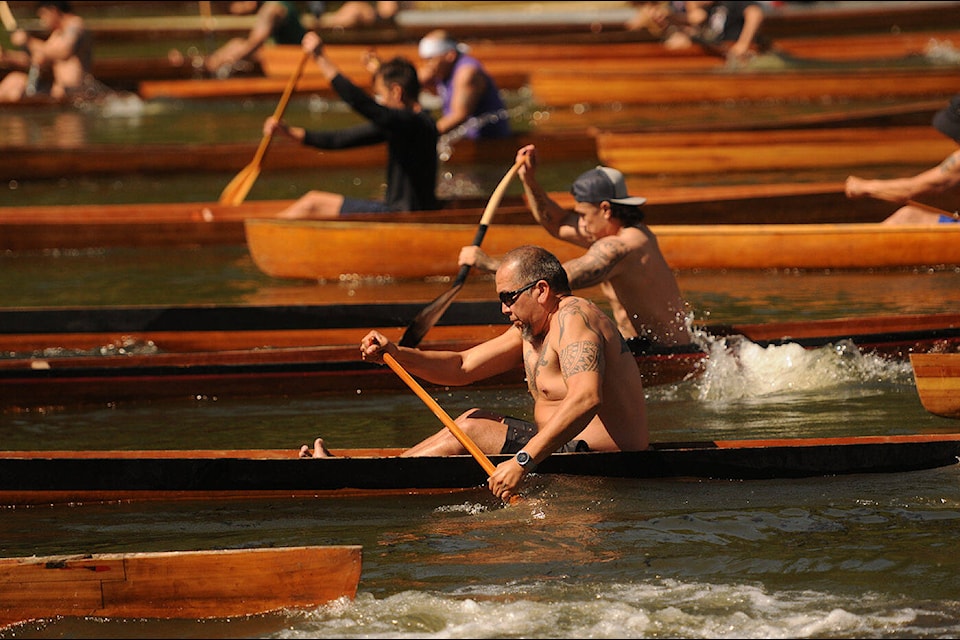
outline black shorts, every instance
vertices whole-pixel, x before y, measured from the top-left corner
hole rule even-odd
[[[530,422],[510,417],[503,417],[502,422],[507,425],[506,439],[500,453],[505,454],[515,454],[521,450],[537,432],[536,426]],[[556,451],[562,453],[571,452],[590,452],[589,445],[583,440],[572,440]]]

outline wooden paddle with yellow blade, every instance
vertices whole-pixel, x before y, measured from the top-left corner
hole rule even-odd
[[[271,135],[265,133],[251,163],[244,167],[223,190],[219,199],[219,203],[224,205],[237,206],[243,202],[260,174],[262,160],[272,139]],[[290,78],[273,116],[277,120],[281,119],[296,85],[302,74],[310,53],[304,52],[296,69]]]
[[[449,307],[455,297],[463,286],[470,269],[470,265],[462,265],[452,287],[422,310],[408,327],[399,341],[399,345],[409,347],[416,347],[427,333],[436,323]],[[473,243],[474,246],[479,246],[510,182],[520,168],[522,161],[517,161],[500,181],[490,198],[481,218]]]

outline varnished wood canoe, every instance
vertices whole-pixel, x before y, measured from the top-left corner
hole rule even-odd
[[[960,418],[960,353],[917,353],[910,356],[916,386],[921,402],[926,410],[936,415],[953,418]]]
[[[781,171],[842,167],[857,171],[873,166],[887,166],[905,163],[934,166],[955,151],[957,144],[930,126],[866,127],[817,129],[654,133],[602,132],[596,135],[597,153],[602,163],[617,168],[626,174],[717,174],[740,171]]]
[[[663,104],[697,102],[780,100],[815,100],[828,98],[873,99],[901,97],[940,97],[947,99],[960,91],[960,78],[955,69],[937,68],[906,70],[866,69],[852,70],[812,70],[686,72],[656,73],[608,71],[587,66],[582,69],[554,70],[530,69],[529,84],[533,100],[538,104],[553,106],[617,102],[627,104]]]
[[[557,63],[572,64],[598,64],[605,66],[618,61],[637,70],[664,71],[718,68],[726,64],[723,59],[696,46],[678,50],[668,50],[656,41],[611,41],[599,36],[592,42],[503,42],[486,39],[465,40],[471,55],[482,61],[485,67],[494,75],[528,66],[557,67]],[[960,45],[957,30],[932,31],[787,38],[776,40],[776,50],[799,62],[845,62],[853,64],[875,62],[890,64],[926,58],[928,49],[936,42],[946,47]],[[265,75],[289,78],[297,67],[301,52],[298,45],[277,45],[262,50],[261,66]],[[364,73],[363,54],[371,48],[368,44],[340,44],[329,48],[328,55],[345,72],[352,77]],[[417,43],[379,45],[376,49],[381,59],[402,56],[414,61],[418,60]],[[307,67],[305,74],[320,74],[319,69]]]
[[[282,94],[290,78],[267,76],[252,76],[250,77],[234,77],[223,79],[194,79],[148,80],[141,81],[138,85],[137,93],[145,100],[163,99],[214,99],[244,97],[275,96]],[[338,94],[333,90],[326,78],[319,74],[304,74],[295,86],[294,95],[314,94],[320,96],[336,98]],[[494,78],[502,90],[517,90],[527,84],[527,73],[518,70],[499,74]],[[347,74],[355,84],[368,90],[373,90],[369,73]]]
[[[361,571],[361,546],[341,545],[155,552],[104,553],[0,558],[0,629],[33,620],[58,618],[62,616],[170,619],[192,619],[233,618],[293,609],[313,608],[340,598],[355,598]]]
[[[831,224],[651,225],[667,262],[675,269],[870,268],[960,264],[960,224],[898,225],[851,223]],[[471,244],[475,229],[472,225],[379,223],[369,222],[246,219],[245,224],[248,250],[254,262],[267,276],[326,281],[347,277],[370,277],[419,278],[456,273],[460,247]],[[485,235],[484,251],[498,256],[521,244],[543,245],[563,262],[583,254],[581,248],[554,238],[537,224],[493,224]]]
[[[60,147],[53,151],[49,147],[27,146],[0,146],[0,181],[142,173],[157,174],[240,171],[254,158],[260,142],[237,143],[187,144],[97,144],[74,147]],[[515,156],[516,150],[527,144],[536,144],[557,161],[596,157],[596,145],[593,137],[586,132],[570,132],[518,134],[506,139],[486,140],[458,140],[452,146],[452,150],[442,157],[446,165],[456,166],[479,163],[500,163]],[[350,149],[323,150],[277,140],[272,153],[265,156],[261,165],[263,172],[287,170],[344,168],[349,167],[385,167],[387,162],[386,144]]]
[[[397,340],[425,303],[300,305],[29,309],[0,311],[0,353],[9,354],[0,360],[0,409],[12,411],[37,407],[148,401],[165,398],[260,396],[312,396],[347,392],[403,389],[403,382],[388,369],[358,360],[357,343],[368,328],[379,328]],[[790,343],[813,349],[850,340],[862,352],[902,361],[908,353],[960,347],[960,314],[933,314],[929,315],[877,316],[794,322],[701,326],[698,332],[718,342],[737,335],[764,347]],[[496,301],[455,301],[425,338],[420,348],[462,350],[501,333],[508,323]],[[708,352],[699,350],[667,349],[635,353],[645,386],[657,386],[694,378],[703,372]],[[477,383],[484,387],[522,386],[524,377],[519,370]]]
[[[418,2],[416,9],[400,12],[395,25],[330,31],[323,36],[331,42],[365,44],[414,42],[433,29],[445,29],[466,39],[524,42],[533,39],[540,41],[587,42],[612,40],[649,41],[653,38],[645,32],[626,32],[624,24],[635,12],[627,3],[567,2],[561,3],[519,2],[440,3]],[[868,32],[891,33],[942,28],[959,23],[958,6],[955,2],[913,2],[909,3],[860,3],[813,5],[787,3],[768,12],[763,25],[764,32],[775,38],[784,38],[858,34]],[[246,34],[252,25],[254,16],[233,16],[217,10],[212,24],[205,22],[196,11],[177,16],[164,9],[155,13],[120,17],[91,16],[87,18],[89,28],[100,42],[153,38],[191,38],[201,43],[209,29],[222,38]],[[311,27],[312,23],[305,15],[302,22]]]
[[[321,460],[299,459],[294,448],[287,450],[93,451],[0,451],[0,504],[7,505],[172,499],[343,497],[362,495],[403,495],[485,489],[487,474],[472,456],[400,457],[401,449],[332,449],[335,457]],[[653,443],[648,450],[636,452],[557,453],[541,463],[535,473],[626,478],[784,479],[846,474],[901,472],[955,465],[960,451],[960,434],[913,435]],[[491,455],[494,465],[510,456]]]
[[[291,204],[294,200],[247,200],[235,207],[209,202],[155,203],[132,204],[0,207],[0,250],[18,251],[44,249],[131,246],[169,246],[243,245],[246,241],[244,221],[249,218],[270,218]],[[746,224],[774,222],[785,224],[811,223],[880,222],[896,208],[889,203],[871,199],[846,199],[841,182],[749,184],[688,187],[652,187],[644,176],[627,177],[629,190],[649,197],[644,209],[648,223],[659,225]],[[342,218],[369,222],[436,223],[477,224],[487,201],[483,198],[448,200],[443,211],[385,215],[359,214]],[[520,195],[507,194],[496,213],[496,225],[529,223],[533,220]],[[550,195],[562,206],[573,207],[570,193],[558,192]],[[929,204],[942,207],[952,206],[947,197],[930,199]]]

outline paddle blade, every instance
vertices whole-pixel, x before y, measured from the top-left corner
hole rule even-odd
[[[260,170],[259,165],[250,164],[238,173],[224,189],[221,194],[219,201],[221,205],[236,206],[243,202],[259,176]]]
[[[436,299],[422,310],[408,327],[398,343],[399,345],[412,348],[418,345],[426,334],[446,311],[460,290],[463,286],[462,280]]]

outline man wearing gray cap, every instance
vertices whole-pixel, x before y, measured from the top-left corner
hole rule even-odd
[[[851,175],[846,179],[845,192],[848,198],[870,197],[889,201],[902,206],[882,222],[886,224],[931,224],[960,222],[960,216],[955,209],[950,213],[912,201],[916,197],[942,193],[960,184],[960,148],[950,155],[937,166],[911,177],[883,180],[870,180]],[[936,113],[932,121],[933,128],[960,144],[960,94],[953,97],[948,105]]]
[[[693,349],[687,307],[674,274],[661,253],[656,237],[643,222],[642,206],[647,199],[628,195],[622,173],[609,167],[598,167],[579,175],[571,190],[577,203],[573,211],[564,210],[548,195],[535,179],[536,150],[533,144],[519,149],[516,160],[522,164],[517,173],[523,183],[527,202],[536,220],[553,236],[587,249],[584,255],[563,264],[573,290],[599,285],[607,298],[622,335],[629,340],[634,351],[650,351],[658,348],[688,345]],[[494,271],[500,262],[473,246],[461,248],[459,262]]]

